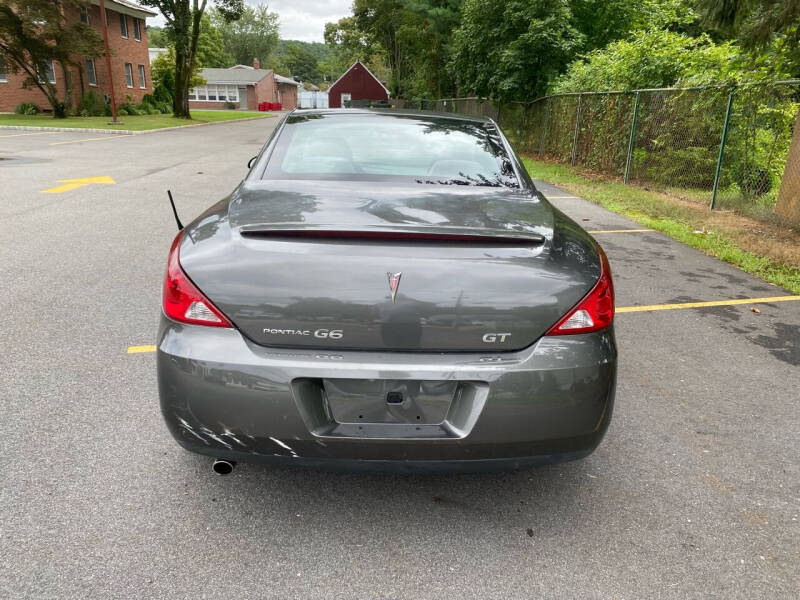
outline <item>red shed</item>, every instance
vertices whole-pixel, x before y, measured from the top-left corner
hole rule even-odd
[[[361,100],[388,101],[389,91],[369,70],[366,66],[357,60],[347,71],[334,82],[328,90],[329,108],[342,108],[346,100],[356,101]]]

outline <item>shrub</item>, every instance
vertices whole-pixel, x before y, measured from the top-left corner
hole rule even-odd
[[[234,110],[236,109],[236,105],[233,102],[227,101],[225,103],[225,108],[229,110]]]
[[[738,182],[739,186],[743,193],[750,197],[759,197],[768,193],[772,188],[772,180],[770,172],[764,168],[756,167],[752,167],[745,169],[739,174]]]
[[[105,107],[106,103],[95,91],[90,90],[81,96],[80,111],[81,116],[103,116],[106,111]]]
[[[173,96],[169,89],[163,83],[159,83],[154,89],[154,99],[160,102],[171,104],[173,100]]]
[[[118,113],[124,115],[136,116],[141,114],[138,108],[133,103],[133,99],[131,95],[126,95],[126,101],[118,107]]]
[[[15,113],[22,115],[34,115],[39,114],[40,110],[36,104],[29,102],[22,102],[15,107]]]
[[[170,113],[172,109],[171,102],[167,102],[160,100],[153,95],[147,94],[143,96],[142,100],[137,108],[141,112],[145,114],[155,115],[156,114],[166,114]]]
[[[715,149],[701,146],[691,146],[683,148],[673,148],[669,147],[648,150],[643,148],[634,149],[633,163],[635,176],[640,179],[652,181],[667,186],[710,189],[712,184],[717,158]]]

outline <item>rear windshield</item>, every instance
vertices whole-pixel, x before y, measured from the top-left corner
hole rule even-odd
[[[291,115],[280,135],[264,174],[264,179],[300,179],[366,181],[397,181],[422,184],[520,187],[496,128],[490,124],[456,119],[373,113],[327,114]]]

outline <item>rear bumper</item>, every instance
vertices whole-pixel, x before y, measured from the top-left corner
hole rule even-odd
[[[247,341],[238,331],[182,325],[162,317],[157,354],[159,390],[162,412],[171,434],[185,449],[216,457],[348,470],[461,471],[506,469],[571,460],[589,455],[601,441],[611,419],[616,379],[616,351],[612,329],[593,334],[542,338],[531,347],[516,353],[431,354],[321,351],[264,348]],[[455,399],[442,425],[341,425],[334,420],[323,396],[315,395],[315,382],[327,379],[374,379],[429,381],[455,381],[466,390]]]

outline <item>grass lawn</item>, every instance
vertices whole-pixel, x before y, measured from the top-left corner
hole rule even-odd
[[[657,230],[671,237],[736,266],[745,271],[800,295],[800,231],[746,217],[728,211],[709,211],[704,207],[666,193],[647,190],[619,183],[593,179],[573,168],[523,157],[523,161],[531,176],[557,186],[652,229]]]
[[[115,126],[109,125],[110,117],[69,117],[65,119],[56,119],[48,115],[37,115],[31,116],[12,114],[0,114],[0,125],[77,128],[134,130],[138,131],[174,127],[186,125],[234,120],[249,118],[274,116],[265,112],[229,110],[231,111],[193,110],[191,120],[178,119],[170,115],[162,115],[119,116],[122,125]]]

